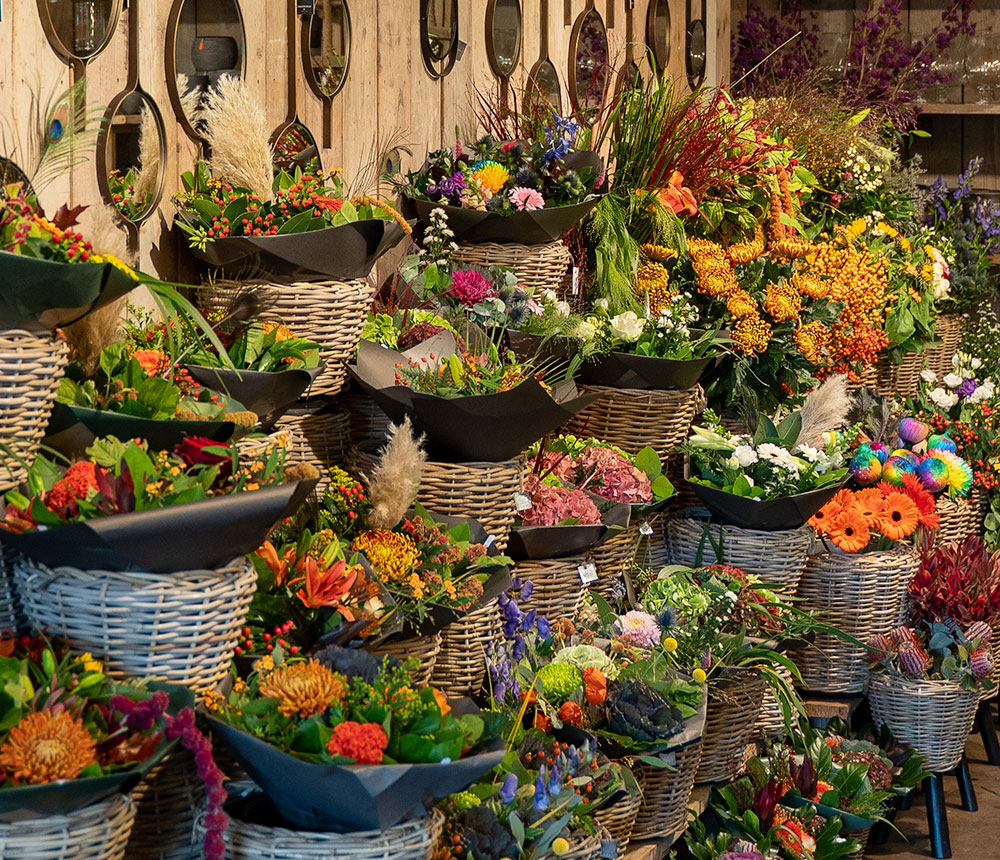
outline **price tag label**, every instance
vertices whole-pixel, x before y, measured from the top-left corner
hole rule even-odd
[[[579,295],[579,267],[574,265],[572,268],[571,283],[571,294],[575,296]]]
[[[597,580],[598,576],[595,564],[591,562],[592,563],[585,563],[578,566],[578,572],[582,583],[586,585]]]
[[[515,508],[517,512],[528,510],[532,508],[532,503],[530,497],[523,493],[515,493],[513,497]]]
[[[483,546],[488,549],[495,541],[495,536],[489,533],[483,542]]]
[[[602,840],[601,845],[601,856],[602,860],[615,860],[618,855],[618,846],[616,840],[610,839],[612,840]]]
[[[670,752],[662,753],[658,756],[664,764],[670,767],[676,767],[676,753],[672,751]]]
[[[644,520],[639,527],[639,531],[642,536],[648,537],[653,534],[653,529],[648,520]]]

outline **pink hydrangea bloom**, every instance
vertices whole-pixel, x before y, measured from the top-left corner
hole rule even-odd
[[[601,522],[600,514],[594,502],[582,491],[563,487],[555,487],[545,484],[535,475],[530,475],[526,482],[525,490],[531,499],[532,507],[520,513],[525,526],[550,526],[557,525],[567,519],[578,519],[580,524],[595,525]]]
[[[493,287],[490,281],[477,270],[460,270],[453,273],[448,293],[456,298],[467,307],[471,307],[485,298],[492,292]]]
[[[641,648],[652,648],[658,645],[660,641],[661,632],[655,618],[648,613],[633,610],[617,618],[614,626],[617,633],[631,645]]]
[[[541,193],[534,189],[523,187],[515,187],[509,193],[509,200],[519,211],[534,211],[544,208],[544,198]]]
[[[575,458],[564,457],[555,465],[554,474],[569,483],[584,487],[591,492],[614,502],[630,504],[650,504],[653,500],[651,483],[647,475],[613,449],[595,447],[586,449],[583,453]],[[554,459],[555,455],[545,455]]]

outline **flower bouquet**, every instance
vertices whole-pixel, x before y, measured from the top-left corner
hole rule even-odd
[[[430,448],[461,459],[497,462],[510,459],[593,402],[597,395],[578,397],[572,380],[549,382],[547,370],[515,359],[512,354],[490,343],[480,352],[459,349],[453,334],[444,331],[403,354],[363,340],[359,346],[357,364],[348,368],[353,378],[371,395],[390,418],[398,423],[409,414],[417,430],[426,434]]]
[[[315,483],[314,477],[285,483],[302,469],[284,464],[284,449],[274,446],[252,459],[242,459],[235,446],[225,447],[207,439],[187,439],[172,452],[151,452],[147,443],[109,438],[95,441],[87,451],[87,457],[64,468],[40,456],[28,470],[28,495],[10,490],[0,523],[0,542],[43,564],[109,571],[135,569],[153,572],[213,569],[258,547],[274,526],[297,509]]]
[[[596,354],[582,365],[580,379],[587,384],[630,389],[688,389],[698,384],[711,368],[718,352],[716,331],[695,332],[691,328],[699,319],[699,312],[691,302],[691,294],[675,291],[662,295],[657,305],[645,309],[643,315],[627,310],[611,316],[606,299],[596,299],[590,312],[576,329],[577,338],[591,340]]]
[[[469,753],[491,740],[483,718],[471,713],[457,715],[442,695],[430,687],[413,687],[407,669],[361,654],[333,647],[308,662],[286,656],[280,648],[258,661],[246,682],[236,682],[228,697],[213,695],[206,699],[209,725],[230,752],[266,794],[289,825],[306,829],[342,831],[385,829],[409,817],[424,815],[429,802],[463,789],[500,762],[504,752]]]
[[[904,475],[900,487],[883,482],[876,486],[861,490],[841,489],[810,518],[809,522],[829,549],[829,543],[841,553],[860,553],[893,549],[898,542],[909,540],[921,527],[927,530],[937,527],[936,501],[915,475]]]
[[[179,211],[175,224],[187,237],[194,256],[232,276],[244,277],[253,269],[272,277],[321,276],[335,280],[349,280],[367,277],[377,259],[410,232],[409,226],[390,204],[365,195],[350,196],[342,179],[334,173],[325,177],[320,170],[275,170],[273,181],[254,189],[244,186],[233,176],[212,176],[207,164],[199,162],[194,171],[181,174],[183,189],[175,198]]]
[[[208,821],[204,842],[205,860],[222,860],[222,835],[229,821],[220,811],[225,798],[222,773],[213,761],[210,743],[195,726],[192,695],[188,690],[154,682],[113,683],[105,677],[102,664],[87,654],[73,654],[39,637],[0,640],[0,672],[4,687],[4,727],[0,732],[0,822],[20,823],[33,818],[66,815],[119,793],[128,794],[178,742],[195,755],[198,775],[206,785]]]
[[[120,341],[103,348],[100,357],[100,366],[93,378],[84,378],[72,369],[60,382],[52,428],[59,432],[79,421],[95,437],[114,436],[124,439],[145,438],[154,449],[171,447],[189,436],[207,437],[219,442],[227,442],[240,427],[244,432],[257,424],[258,416],[233,399],[204,388],[166,354],[154,349],[136,349],[127,341]]]
[[[430,153],[421,170],[394,177],[396,188],[403,196],[403,213],[414,213],[423,223],[429,223],[431,211],[439,207],[445,211],[450,228],[462,242],[513,242],[528,245],[554,242],[587,215],[599,201],[604,175],[603,163],[598,153],[573,149],[580,126],[574,121],[555,116],[544,128],[544,139],[499,143],[487,135],[471,145],[457,144],[455,150],[445,149]]]
[[[843,485],[847,475],[846,454],[856,435],[856,430],[843,433],[831,433],[817,446],[803,432],[801,412],[793,412],[777,424],[762,415],[754,434],[731,435],[710,410],[705,413],[706,427],[694,427],[686,449],[688,454],[687,479],[696,495],[721,522],[744,528],[768,531],[799,528]]]

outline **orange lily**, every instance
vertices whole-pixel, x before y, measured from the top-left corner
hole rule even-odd
[[[670,179],[667,187],[660,190],[658,195],[661,203],[675,214],[679,214],[684,211],[691,215],[697,215],[698,211],[697,202],[691,190],[683,185],[683,176],[680,172],[675,170]]]
[[[284,583],[289,573],[295,557],[295,548],[291,547],[286,550],[283,555],[279,558],[275,547],[270,541],[266,541],[256,552],[275,576],[275,584],[279,586]]]
[[[360,568],[356,566],[349,566],[342,560],[338,560],[328,567],[321,570],[315,559],[307,557],[299,561],[296,569],[304,575],[289,582],[289,586],[301,583],[305,585],[296,594],[307,608],[335,607],[349,621],[354,620],[353,613],[340,604],[341,599],[348,595],[355,584]]]

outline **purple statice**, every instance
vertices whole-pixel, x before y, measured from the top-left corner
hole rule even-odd
[[[439,201],[445,200],[452,205],[460,205],[462,192],[467,188],[463,174],[459,171],[452,175],[444,177],[437,182],[427,186],[426,192],[429,197]]]
[[[964,400],[974,394],[977,389],[977,384],[975,379],[966,377],[959,387],[956,392],[959,398]]]

